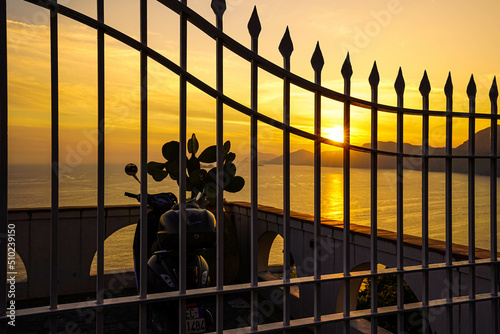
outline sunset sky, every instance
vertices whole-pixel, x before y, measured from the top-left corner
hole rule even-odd
[[[443,87],[450,70],[454,85],[454,111],[467,111],[466,86],[472,73],[478,88],[478,112],[490,113],[488,93],[494,76],[500,74],[500,20],[500,2],[491,0],[476,2],[461,0],[401,0],[347,1],[317,0],[308,2],[295,0],[228,0],[224,21],[224,32],[246,46],[251,47],[246,24],[255,5],[263,27],[259,41],[259,54],[282,66],[278,45],[288,25],[295,48],[291,62],[292,72],[313,81],[313,71],[309,62],[318,40],[325,58],[323,86],[342,92],[343,84],[340,69],[348,51],[353,65],[352,95],[369,100],[370,91],[367,79],[375,59],[380,73],[380,103],[395,105],[396,99],[393,86],[400,65],[403,71],[406,83],[405,107],[421,108],[421,100],[418,88],[423,72],[427,71],[432,86],[430,106],[432,110],[445,110]],[[49,15],[46,10],[20,0],[7,0],[8,23],[9,133],[9,163],[46,163],[50,161],[50,63],[48,21]],[[62,163],[71,164],[94,162],[97,154],[96,141],[97,107],[97,68],[96,31],[60,16],[60,151]],[[139,53],[108,37],[106,41],[106,153],[108,162],[138,161],[139,143]],[[149,159],[160,159],[161,144],[178,138],[178,77],[150,60],[149,65]],[[179,17],[156,1],[150,0],[149,5],[149,45],[177,63],[179,58]],[[188,90],[188,132],[197,134],[202,148],[215,143],[215,102],[191,86]],[[215,42],[191,25],[188,29],[188,71],[215,87]],[[224,62],[225,94],[249,106],[250,102],[250,64],[226,50]],[[135,38],[139,36],[139,0],[105,0],[105,22]],[[259,71],[259,111],[282,121],[282,81],[265,72]],[[241,157],[249,154],[249,118],[225,108],[225,137],[233,142],[233,150]],[[292,86],[292,125],[312,132],[313,116],[313,94]],[[352,143],[361,145],[370,141],[369,111],[352,108]],[[326,136],[342,123],[342,104],[323,100],[323,132]],[[260,152],[281,154],[281,133],[268,126],[260,126]],[[405,116],[405,141],[418,145],[421,141],[421,118]],[[395,140],[395,115],[380,114],[380,140]],[[60,0],[63,4],[96,18],[96,1],[76,0]],[[431,119],[431,145],[444,146],[444,118]],[[187,4],[211,22],[216,21],[208,0],[190,0]],[[455,125],[454,146],[466,140],[467,120],[456,120]],[[293,137],[292,150],[303,148],[312,150],[312,144]],[[477,130],[487,127],[489,122],[478,121]]]

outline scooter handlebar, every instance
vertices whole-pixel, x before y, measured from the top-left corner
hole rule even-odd
[[[139,200],[139,196],[138,194],[128,193],[130,192],[125,192],[124,195],[129,197],[137,199],[139,202],[140,198]]]
[[[150,205],[154,210],[158,210],[162,211],[162,213],[167,211],[171,209],[173,205],[177,203],[177,199],[175,195],[171,193],[161,193],[157,194],[148,195],[147,198],[148,205]],[[124,195],[128,197],[135,198],[139,202],[141,202],[141,198],[140,194],[136,194],[125,192]]]

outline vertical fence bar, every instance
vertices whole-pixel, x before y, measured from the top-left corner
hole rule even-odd
[[[370,247],[371,255],[371,274],[373,275],[377,274],[378,268],[378,258],[377,254],[378,250],[378,244],[377,240],[378,226],[377,213],[378,209],[377,205],[378,199],[378,168],[377,164],[378,160],[378,107],[371,107],[371,170],[370,168],[371,175],[371,226]],[[377,334],[378,330],[378,318],[375,316],[378,308],[378,297],[377,280],[376,276],[372,276],[370,281],[371,287],[371,311],[372,315],[371,320],[371,333]],[[374,103],[378,103],[378,87],[380,79],[376,63],[375,61],[369,77],[369,81],[371,88],[371,101]]]
[[[422,267],[424,270],[422,274],[422,333],[427,334],[429,326],[428,327],[429,285],[429,274],[427,270],[429,267],[429,116],[428,112],[429,108],[429,94],[431,89],[429,79],[425,70],[419,89],[422,96],[422,120],[423,124],[422,129],[422,209]]]
[[[223,190],[224,186],[223,173],[223,101],[217,97],[216,104],[216,147],[217,189],[216,199],[217,201],[217,210],[216,214],[217,222],[217,278],[216,287],[219,292],[223,290],[224,286],[224,225],[223,198]],[[219,93],[223,93],[223,41],[220,37],[216,37],[216,88]],[[223,15],[226,8],[226,4],[224,0],[212,0],[211,6],[216,16],[216,28],[223,32]],[[217,333],[223,333],[223,294],[217,294],[216,327]]]
[[[453,104],[453,86],[451,77],[451,73],[449,73],[444,89],[446,100],[446,149],[445,172],[445,239],[446,249],[445,253],[446,263],[445,281],[446,297],[446,316],[447,332],[451,334],[453,331],[453,291],[452,287],[453,271],[453,259],[452,240],[453,224],[452,201],[453,197],[452,192],[452,167],[453,163],[452,154],[453,114],[452,116]]]
[[[2,22],[0,26],[0,119],[0,171],[0,192],[4,195],[0,197],[0,264],[1,268],[7,268],[7,237],[8,215],[8,91],[7,62],[7,28],[6,1],[0,5],[0,22]],[[7,270],[0,270],[0,315],[5,315],[7,310]],[[6,322],[3,322],[0,328],[6,331]]]
[[[58,291],[57,287],[58,273],[58,228],[59,194],[59,117],[58,113],[59,109],[59,98],[58,94],[59,90],[58,75],[58,22],[57,13],[54,8],[51,8],[50,27],[51,61],[51,154],[52,166],[51,189],[51,257],[50,270],[51,274],[50,281],[50,309],[57,309],[58,301]]]
[[[344,213],[343,236],[343,271],[345,287],[343,302],[343,311],[344,317],[350,317],[350,265],[351,261],[350,250],[350,102],[345,101],[344,104],[344,136],[343,159],[343,209]],[[341,70],[341,73],[344,79],[344,94],[350,97],[352,68],[350,61],[349,53],[348,53]],[[350,333],[350,321],[346,319],[343,323],[344,333]]]
[[[404,256],[403,251],[404,247],[403,232],[404,227],[403,220],[403,166],[404,162],[403,153],[403,143],[404,139],[403,134],[404,116],[402,112],[398,110],[397,117],[397,198],[397,271],[397,306],[398,310],[397,317],[397,323],[398,333],[402,333],[404,330],[404,321],[403,317],[404,303],[403,275],[404,265]],[[401,69],[400,67],[395,84],[395,88],[397,95],[397,108],[404,108],[404,94],[405,84]]]
[[[314,92],[314,131],[316,137],[314,143],[314,231],[314,277],[315,281],[314,290],[314,321],[320,323],[322,314],[321,305],[321,142],[319,137],[321,136],[321,94],[318,90]],[[315,84],[321,87],[321,71],[324,65],[324,59],[318,41],[311,60],[311,63],[315,73]],[[319,333],[320,326],[318,324],[315,328],[315,333]]]
[[[105,204],[105,113],[105,53],[104,46],[105,38],[104,31],[102,27],[104,23],[104,0],[97,0],[97,15],[100,26],[97,31],[97,40],[98,86],[98,150],[97,183],[97,254],[96,305],[102,305],[104,300],[104,251],[105,229],[104,204]],[[103,311],[96,313],[96,333],[103,333],[104,324]]]
[[[290,147],[290,133],[288,128],[290,125],[290,79],[286,76],[283,80],[283,123],[287,126],[283,131],[283,223],[284,245],[283,282],[290,282],[290,239],[291,235],[290,230]],[[283,66],[286,71],[290,72],[291,68],[291,55],[293,51],[293,46],[288,27],[287,28],[279,46],[279,50],[283,58]],[[289,326],[290,322],[290,287],[286,286],[284,290],[284,307],[286,304],[286,312],[283,313],[283,322],[285,326]]]
[[[251,120],[251,214],[250,229],[251,275],[251,287],[256,288],[258,285],[258,121],[256,115],[252,113]],[[248,29],[251,36],[251,48],[254,53],[258,55],[258,38],[261,30],[261,26],[256,7],[255,6],[248,24]],[[258,65],[253,58],[251,64],[251,109],[256,114],[258,107]],[[258,330],[258,291],[251,289],[251,317],[250,324],[253,331]],[[287,234],[285,226],[286,222],[284,221],[284,237],[285,242],[284,249],[286,254],[286,246]],[[284,301],[284,305],[287,297],[285,290]],[[284,318],[287,310],[284,306]]]
[[[498,147],[497,121],[498,103],[497,105],[498,93],[498,88],[495,76],[489,94],[491,105],[491,124],[490,171],[490,235],[491,261],[496,262],[498,258],[497,255],[497,235],[498,231],[497,226],[497,145]],[[492,315],[492,334],[498,334],[499,330],[499,307],[497,299],[492,299],[491,305]],[[491,266],[491,291],[492,297],[498,297],[498,265],[493,263]]]
[[[186,294],[187,285],[186,280],[187,265],[186,261],[187,257],[186,251],[187,245],[186,237],[187,229],[186,196],[186,166],[187,116],[187,82],[185,73],[183,71],[179,77],[179,170],[179,261],[179,294],[181,298],[179,300],[179,333],[186,333],[186,299],[182,297]],[[185,72],[187,69],[187,17],[185,12],[181,10],[180,17],[180,66]],[[187,7],[187,0],[182,0],[181,3]]]
[[[50,12],[50,37],[51,59],[51,158],[52,164],[51,187],[51,227],[50,250],[50,309],[55,310],[58,306],[58,257],[59,227],[59,113],[59,97],[58,93],[59,89],[58,74],[58,20],[56,8],[51,4],[49,6]],[[50,333],[57,333],[57,320],[56,316],[50,316]]]
[[[475,156],[475,132],[476,86],[472,75],[467,90],[467,94],[469,98],[469,134],[468,157],[468,224],[469,258],[469,262],[471,265],[469,268],[469,330],[470,333],[475,333],[476,325],[476,310],[475,297],[476,293],[475,262]]]
[[[286,245],[289,253],[290,249],[290,170],[290,133],[287,127],[283,131],[283,210],[283,231],[285,236],[284,241],[284,246]],[[291,105],[290,96],[290,79],[286,76],[284,80],[283,107],[283,122],[288,128],[290,126],[290,109]],[[289,282],[290,270],[289,268],[290,262],[289,254],[284,250],[283,277],[283,282]],[[286,57],[284,57],[284,70],[291,71],[290,54]],[[289,326],[289,319],[284,317],[283,319]],[[287,287],[286,293],[289,293],[289,287]],[[289,303],[289,297],[285,302]]]
[[[147,211],[147,154],[148,106],[148,81],[147,54],[145,50],[140,50],[140,90],[141,94],[140,115],[140,178],[141,182],[140,215],[140,285],[139,289],[140,299],[144,300],[147,299],[147,227],[148,220]],[[147,0],[140,0],[140,40],[143,45],[147,45]],[[147,329],[147,303],[140,303],[139,328],[140,333],[145,334]]]

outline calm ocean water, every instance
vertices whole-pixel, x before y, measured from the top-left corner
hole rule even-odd
[[[9,208],[50,207],[50,167],[33,165],[12,165],[9,169],[9,187],[8,202]],[[81,206],[96,205],[97,174],[95,165],[81,165],[64,171],[60,179],[60,206]],[[322,172],[321,192],[322,196],[321,208],[323,217],[339,220],[343,220],[343,176],[341,168],[323,167]],[[421,172],[404,170],[404,233],[421,236]],[[378,170],[378,228],[396,231],[396,170]],[[351,223],[370,226],[370,169],[351,169]],[[445,240],[445,179],[443,173],[429,173],[429,229],[431,238]],[[313,166],[291,166],[291,210],[310,214],[314,212],[313,177]],[[468,245],[468,223],[467,174],[453,174],[453,242]],[[132,204],[138,202],[122,195],[126,191],[139,193],[139,183],[123,172],[124,165],[111,164],[106,166],[105,205]],[[132,236],[135,226],[129,226],[119,231],[105,241],[105,270],[133,267],[131,255]],[[279,208],[283,208],[282,191],[282,165],[266,165],[259,167],[259,203]],[[489,250],[489,202],[489,177],[476,176],[476,246]],[[246,186],[238,194],[225,193],[226,200],[250,201],[249,166],[240,164],[236,173],[247,180]],[[150,178],[147,183],[151,193],[170,191],[176,193],[177,185],[171,179],[157,183]],[[270,264],[278,264],[282,262],[281,244],[277,244],[270,260]]]

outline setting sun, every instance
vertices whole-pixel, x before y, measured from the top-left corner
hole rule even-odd
[[[343,142],[344,140],[344,134],[343,127],[341,126],[335,126],[331,128],[327,128],[323,130],[323,133],[326,138],[333,140],[337,142]]]

